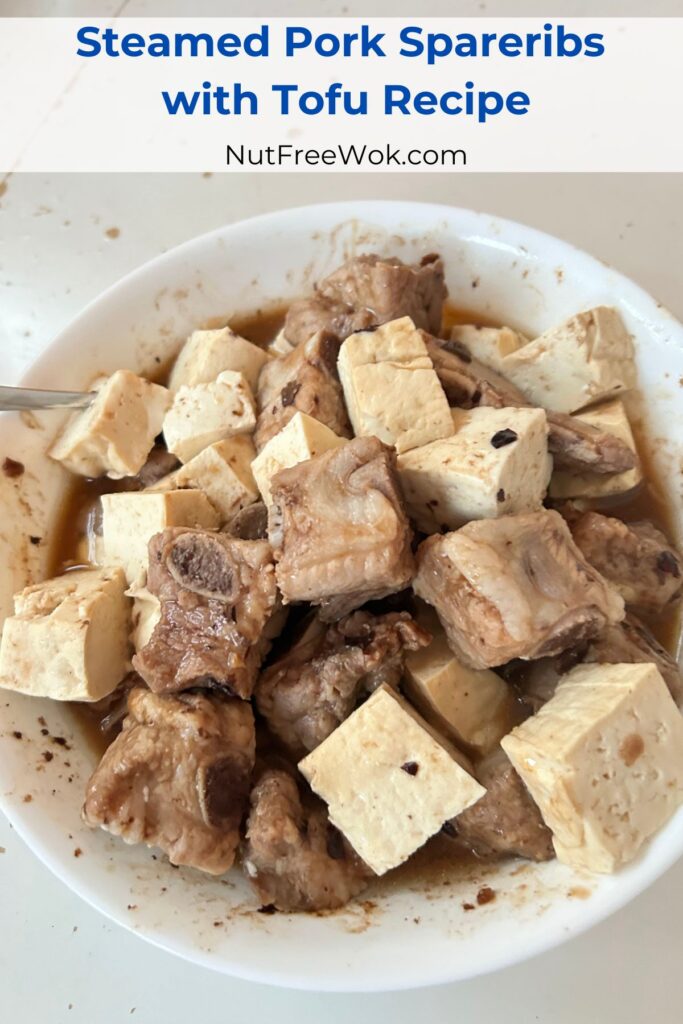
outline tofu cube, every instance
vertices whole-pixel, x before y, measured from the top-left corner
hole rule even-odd
[[[97,396],[91,406],[72,417],[49,450],[50,457],[60,462],[72,473],[90,477],[106,476],[117,479],[138,473],[144,464],[153,446],[155,437],[161,432],[164,416],[171,403],[171,397],[167,389],[146,380],[127,370],[120,370],[97,382]]]
[[[444,528],[455,529],[472,520],[531,511],[541,507],[551,475],[553,458],[548,454],[546,414],[544,410],[531,408],[483,408],[468,410],[451,410],[455,432],[451,436],[411,450],[398,457],[399,476],[409,514],[423,532],[434,533]]]
[[[577,498],[602,498],[626,493],[640,484],[642,480],[642,473],[639,463],[633,468],[621,473],[603,474],[587,472],[582,473],[560,470],[554,472],[550,482],[549,490],[551,497],[560,499]],[[635,452],[636,445],[624,404],[617,399],[590,410],[580,413],[576,418],[615,436],[622,440]]]
[[[615,396],[635,386],[634,354],[632,340],[616,310],[609,307],[598,307],[579,314],[524,345],[501,360],[500,372],[520,388],[530,401],[547,409],[562,413],[573,413],[599,400]]]
[[[314,790],[328,805],[330,819],[374,872],[381,875],[403,862],[439,830],[443,823],[477,801],[486,791],[459,763],[456,752],[440,739],[400,696],[388,686],[382,686],[310,754],[299,763],[299,768]]]
[[[246,434],[223,440],[208,446],[177,470],[165,477],[146,491],[151,492],[185,489],[195,489],[203,492],[216,510],[221,522],[225,522],[243,508],[255,502],[260,495],[250,467],[255,455],[253,443]]]
[[[434,369],[421,333],[408,316],[385,324],[372,331],[356,333],[346,339],[339,352],[338,369],[351,422],[356,436],[375,436],[402,452],[453,434],[453,426],[447,399]]]
[[[530,341],[525,336],[508,327],[497,328],[491,327],[480,327],[473,325],[455,325],[451,330],[451,340],[462,344],[471,354],[475,358],[486,365],[499,372],[503,372],[503,359]]]
[[[267,351],[274,357],[285,357],[293,351],[296,346],[287,338],[283,326],[267,347]]]
[[[102,556],[106,565],[116,565],[122,567],[129,585],[137,584],[145,578],[148,565],[148,544],[151,537],[169,527],[175,526],[214,529],[220,524],[218,514],[208,499],[202,492],[194,490],[176,490],[161,493],[139,492],[122,492],[102,495]]]
[[[482,756],[490,752],[510,730],[515,723],[516,702],[509,686],[500,676],[490,670],[477,670],[466,667],[456,659],[448,644],[443,630],[437,629],[430,645],[406,656],[404,687],[406,694],[426,720],[440,733],[474,754]]]
[[[323,452],[346,443],[347,439],[340,437],[324,424],[304,413],[297,412],[282,429],[267,442],[251,465],[254,478],[266,505],[270,504],[270,480],[279,471],[307,460]]]
[[[234,371],[242,374],[252,391],[256,391],[258,377],[263,366],[269,359],[268,354],[262,349],[233,332],[229,326],[216,330],[197,330],[192,333],[181,350],[172,369],[169,380],[169,388],[174,394],[181,386],[192,387],[201,384],[213,382],[224,371]]]
[[[149,641],[156,625],[161,617],[161,604],[158,598],[144,586],[138,584],[129,588],[126,593],[132,600],[131,624],[132,624],[131,638],[135,651],[139,652]]]
[[[130,599],[125,595],[125,578],[120,568],[73,570],[65,575],[30,586],[15,596],[15,614],[5,620],[0,647],[0,686],[25,694],[67,701],[96,701],[112,692],[129,670]]]
[[[252,393],[243,375],[232,371],[226,371],[219,374],[215,381],[196,385],[191,387],[181,386],[175,394],[172,404],[163,421],[163,431],[168,449],[179,458],[181,462],[186,463],[206,447],[220,440],[233,436],[252,433],[256,422],[255,406]]]
[[[643,843],[668,821],[683,801],[683,719],[655,665],[649,664],[580,665],[561,679],[554,696],[537,713],[513,730],[501,744],[531,793],[552,833],[558,859],[574,868],[597,872],[612,872],[635,857]]]

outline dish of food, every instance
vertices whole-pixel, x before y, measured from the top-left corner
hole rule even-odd
[[[41,548],[42,563],[16,591],[0,644],[0,683],[24,714],[50,700],[73,722],[66,746],[88,766],[70,776],[71,821],[81,806],[89,854],[165,872],[172,864],[186,869],[172,886],[204,895],[220,884],[241,894],[225,931],[267,919],[282,937],[288,921],[329,928],[350,914],[401,914],[438,879],[452,903],[439,917],[471,942],[470,910],[497,904],[481,934],[500,929],[485,969],[516,955],[502,952],[520,872],[547,880],[548,889],[517,908],[520,921],[545,904],[554,885],[575,902],[597,890],[614,907],[640,868],[679,826],[683,794],[683,689],[675,657],[683,558],[638,411],[648,390],[628,314],[599,295],[535,329],[517,306],[466,307],[462,277],[471,293],[480,289],[479,251],[465,270],[440,229],[410,239],[363,246],[296,292],[261,294],[258,313],[213,314],[204,303],[179,349],[162,334],[145,338],[145,358],[101,365],[78,383],[98,391],[92,406],[49,430],[40,455],[61,492],[49,508],[50,536],[24,529],[24,549]],[[24,482],[24,452],[7,450],[5,475],[15,495]],[[560,928],[586,926],[573,908]],[[42,712],[44,742],[58,741]],[[476,882],[474,903],[458,894]],[[500,903],[510,901],[502,929]]]

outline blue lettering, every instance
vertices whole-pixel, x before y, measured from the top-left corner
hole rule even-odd
[[[101,51],[101,45],[97,37],[100,31],[98,27],[90,26],[82,26],[77,33],[77,39],[79,43],[91,47],[87,51],[79,47],[76,52],[78,56],[89,57],[98,55]],[[95,38],[90,38],[91,34]]]
[[[166,91],[162,91],[162,96],[166,105],[167,111],[170,115],[175,115],[180,112],[190,115],[193,114],[199,100],[200,94],[198,90],[194,92],[191,99],[188,99],[188,95],[183,91],[178,92],[174,98]]]

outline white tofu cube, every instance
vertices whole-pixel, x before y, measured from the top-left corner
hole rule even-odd
[[[540,507],[546,492],[552,469],[552,458],[548,454],[546,413],[540,408],[509,408],[497,409],[485,407],[471,410],[451,410],[455,432],[451,436],[411,450],[398,456],[398,469],[408,512],[423,532],[433,533],[445,528],[456,529],[471,520],[532,511]]]
[[[273,356],[283,358],[290,354],[296,346],[292,344],[286,336],[283,326],[267,347],[267,351]]]
[[[579,314],[524,345],[501,360],[500,372],[515,384],[531,402],[553,411],[571,414],[601,399],[613,397],[635,386],[634,354],[632,340],[616,310],[609,307],[598,307]]]
[[[158,598],[144,586],[138,584],[129,588],[126,593],[132,600],[131,625],[132,625],[131,638],[135,651],[138,652],[148,644],[155,627],[161,618],[161,604]]]
[[[384,324],[374,331],[356,333],[347,338],[339,350],[338,368],[350,419],[356,436],[375,436],[402,452],[452,434],[453,428],[448,402],[432,363],[422,336],[408,316]]]
[[[90,407],[72,417],[49,450],[50,457],[60,462],[72,473],[90,477],[106,476],[115,479],[137,474],[144,464],[153,446],[155,437],[161,432],[164,416],[171,403],[170,393],[165,388],[144,379],[127,370],[120,370],[96,383],[97,396]]]
[[[473,325],[455,325],[451,330],[451,339],[465,346],[474,358],[497,371],[502,372],[504,358],[530,341],[525,336],[508,327],[495,328],[491,327],[480,327]]]
[[[258,499],[259,492],[250,466],[256,454],[250,436],[244,435],[226,439],[210,445],[181,467],[146,490],[152,492],[185,489],[195,489],[203,492],[217,511],[221,522],[225,522],[240,510]]]
[[[656,667],[652,664],[580,665],[562,678],[553,697],[537,713],[513,730],[501,744],[531,793],[552,833],[558,859],[574,868],[610,873],[635,857],[643,843],[667,822],[683,801],[683,719]]]
[[[262,349],[233,332],[229,326],[216,330],[197,330],[192,333],[181,350],[172,369],[169,380],[169,388],[174,394],[181,386],[192,387],[200,384],[213,382],[223,371],[234,371],[242,374],[252,391],[256,391],[260,371],[264,364],[269,361],[268,354]]]
[[[449,748],[395,691],[383,685],[320,745],[299,764],[299,768],[315,792],[327,803],[331,820],[375,873],[381,875],[403,862],[447,821],[478,800],[486,790],[458,763],[456,752]]]
[[[551,497],[560,499],[577,498],[602,498],[626,493],[640,484],[642,480],[642,473],[639,463],[633,468],[619,474],[578,473],[562,470],[556,470],[551,478],[549,490]],[[617,437],[624,442],[635,452],[636,445],[624,404],[617,399],[590,410],[578,414],[576,418]]]
[[[219,374],[215,382],[196,385],[192,387],[181,386],[174,396],[172,405],[163,420],[163,431],[168,449],[185,463],[211,444],[228,437],[252,433],[256,422],[254,399],[251,390],[242,374],[231,371],[226,371]]]
[[[438,628],[429,647],[407,654],[404,684],[406,694],[425,718],[438,732],[477,755],[485,755],[498,745],[502,737],[507,734],[515,723],[516,702],[509,686],[503,679],[491,670],[476,670],[466,667],[456,659],[447,642],[444,632]]]
[[[167,492],[122,492],[102,495],[102,556],[106,564],[121,566],[129,584],[137,584],[145,578],[148,565],[148,544],[151,537],[169,527],[177,526],[215,529],[219,524],[218,514],[204,494],[195,490],[176,490]]]
[[[307,460],[323,452],[346,443],[347,439],[339,437],[327,426],[304,413],[297,412],[281,431],[271,438],[252,462],[251,469],[264,502],[270,505],[270,480],[279,471]]]
[[[62,576],[30,586],[15,596],[15,614],[5,620],[0,647],[0,686],[25,694],[67,701],[96,701],[112,692],[129,670],[130,599],[125,596],[125,577],[119,568],[74,570]]]

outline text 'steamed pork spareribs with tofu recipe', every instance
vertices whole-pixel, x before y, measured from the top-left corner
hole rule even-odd
[[[21,591],[1,636],[0,686],[71,703],[97,720],[104,752],[84,792],[83,819],[130,842],[160,848],[172,862],[219,876],[239,863],[262,904],[285,911],[339,908],[439,834],[454,856],[558,859],[583,871],[616,872],[669,820],[683,800],[683,683],[667,643],[683,584],[683,559],[674,546],[628,416],[637,383],[631,338],[614,308],[586,309],[532,339],[507,326],[459,322],[448,305],[441,259],[427,254],[418,265],[366,254],[344,264],[288,309],[281,330],[256,343],[247,323],[193,332],[163,382],[148,381],[125,369],[94,381],[94,403],[72,417],[52,445],[50,456],[80,478],[68,512],[83,528],[53,559],[59,575]]]

